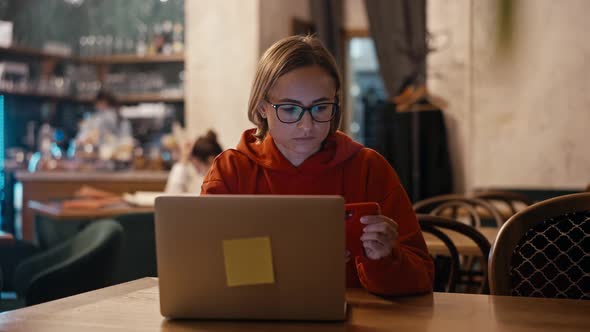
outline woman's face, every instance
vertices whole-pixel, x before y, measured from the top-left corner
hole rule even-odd
[[[269,131],[277,147],[281,152],[294,166],[298,166],[309,157],[319,150],[330,130],[331,122],[317,122],[313,120],[309,112],[304,112],[303,117],[296,123],[284,123],[279,120],[275,110],[269,102],[276,105],[285,103],[294,104],[306,107],[321,103],[335,103],[336,89],[334,80],[325,70],[318,66],[307,66],[290,71],[279,78],[267,96],[268,101],[263,101],[260,107],[260,114],[267,119]]]

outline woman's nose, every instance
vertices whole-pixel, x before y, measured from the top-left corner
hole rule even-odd
[[[303,129],[311,129],[313,125],[313,119],[311,116],[310,112],[304,112],[304,113],[301,119],[297,122],[298,126],[299,127]]]

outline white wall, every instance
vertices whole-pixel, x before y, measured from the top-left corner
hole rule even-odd
[[[475,20],[474,32],[473,71],[473,186],[583,188],[590,180],[590,148],[589,144],[590,106],[590,44],[587,33],[590,29],[590,1],[584,0],[521,0],[515,20],[516,36],[513,51],[504,59],[498,59],[488,41],[494,31],[486,20]],[[474,17],[486,17],[490,6],[484,2],[474,1]]]
[[[430,76],[429,85],[432,91],[446,98],[450,105],[447,114],[455,166],[459,172],[462,164],[466,175],[464,189],[487,187],[564,188],[580,189],[590,181],[590,148],[587,147],[590,97],[590,45],[585,34],[590,28],[590,23],[585,16],[590,10],[590,1],[578,0],[553,1],[549,0],[524,0],[517,2],[513,46],[508,52],[499,53],[496,43],[497,9],[495,0],[478,0],[444,1],[429,1],[429,29],[436,34],[451,33],[449,47],[430,56],[429,63]]]
[[[259,56],[275,41],[291,34],[292,18],[298,17],[304,20],[309,20],[308,0],[226,0],[218,1],[196,0],[186,0],[185,4],[186,40],[185,87],[185,113],[188,132],[193,136],[203,134],[209,127],[215,130],[223,147],[227,148],[236,146],[243,131],[254,126],[247,118],[247,109],[251,86]]]
[[[247,120],[247,106],[250,88],[259,54],[260,26],[259,0],[226,0],[220,1],[190,0],[185,2],[186,41],[185,84],[185,113],[188,132],[193,136],[203,134],[209,127],[215,130],[223,147],[235,147],[243,130],[254,126]]]
[[[427,15],[427,21],[428,30],[433,36],[435,44],[440,48],[428,56],[428,87],[431,93],[443,98],[449,104],[444,114],[445,118],[455,190],[459,192],[466,190],[468,186],[467,181],[471,172],[469,165],[470,120],[471,72],[467,69],[471,68],[470,43],[471,39],[470,18],[470,0],[439,0],[428,2]]]

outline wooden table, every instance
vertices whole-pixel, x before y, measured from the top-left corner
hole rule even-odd
[[[475,242],[468,238],[456,232],[448,230],[441,230],[446,233],[455,245],[459,254],[471,256],[481,256],[481,251]],[[448,250],[445,244],[440,239],[429,233],[424,232],[423,234],[429,251],[432,254],[448,255]],[[490,244],[493,244],[500,229],[493,227],[482,227],[477,229],[489,240]]]
[[[23,186],[22,236],[23,239],[30,241],[34,239],[34,213],[29,207],[28,202],[32,200],[41,201],[45,201],[53,199],[72,197],[75,191],[79,189],[83,185],[89,185],[107,191],[119,194],[126,192],[145,191],[164,191],[168,172],[160,171],[131,171],[109,172],[78,172],[50,171],[31,173],[24,171],[18,171],[16,175],[17,180],[21,182]]]
[[[590,301],[507,297],[483,295],[440,293],[386,300],[370,295],[363,290],[347,290],[347,299],[350,309],[348,321],[340,323],[216,321],[167,321],[159,313],[157,279],[145,278],[131,282],[6,313],[0,314],[0,331],[53,331],[57,332],[80,331],[88,332],[103,331],[303,331],[458,331],[501,331],[505,332],[522,331],[554,331],[558,332],[573,331],[587,331],[590,324]]]
[[[15,241],[15,240],[12,234],[1,231],[0,232],[0,245],[9,245],[14,243]]]
[[[62,203],[58,201],[50,202],[33,201],[29,201],[28,207],[36,214],[36,219],[35,242],[42,248],[47,248],[56,245],[78,233],[80,229],[89,222],[105,218],[110,218],[117,219],[126,215],[132,215],[153,214],[155,208],[134,206],[122,201],[122,202],[106,206],[101,208],[81,209],[63,208]],[[143,227],[138,225],[131,228],[132,230],[140,232],[153,229],[153,225]],[[141,222],[152,222],[154,218],[134,218]],[[136,239],[135,234],[131,238]]]
[[[134,206],[124,202],[96,209],[64,209],[60,202],[45,202],[33,200],[29,202],[28,207],[36,214],[56,220],[64,221],[71,220],[81,220],[90,219],[107,218],[126,214],[145,213],[150,213],[154,212],[154,207],[144,207]]]
[[[154,224],[154,208],[133,206],[123,202],[95,209],[63,209],[61,202],[51,202],[29,201],[29,207],[36,215],[36,244],[44,250],[60,244],[74,236],[90,223],[104,218],[116,220],[123,228],[125,243],[113,277],[115,281],[120,282],[128,281],[147,276],[157,276]]]
[[[124,203],[99,209],[81,210],[83,209],[62,209],[60,202],[29,201],[28,207],[35,213],[48,218],[59,221],[92,219],[113,217],[120,215],[138,213],[147,213],[154,212],[154,207],[137,207]],[[478,247],[472,240],[458,233],[447,230],[443,230],[451,239],[456,246],[459,254],[475,256],[481,255]],[[423,233],[428,249],[431,254],[448,254],[448,251],[444,243],[430,233]],[[489,241],[493,245],[498,232],[498,228],[488,227],[477,228]]]

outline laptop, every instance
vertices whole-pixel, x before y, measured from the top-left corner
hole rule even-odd
[[[208,196],[162,196],[156,198],[155,207],[156,242],[161,314],[169,318],[280,320],[344,320],[346,316],[345,291],[345,244],[344,199],[339,196],[212,195]]]

